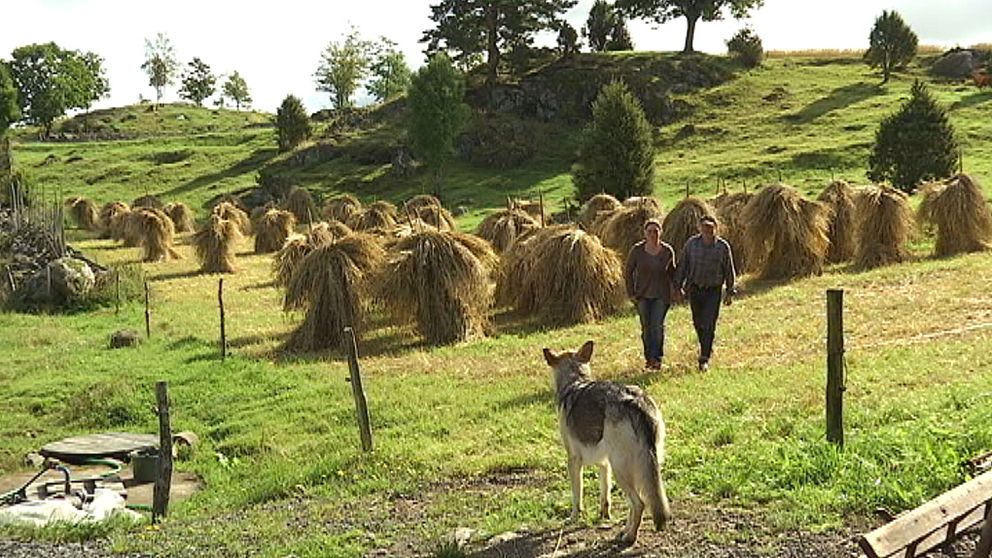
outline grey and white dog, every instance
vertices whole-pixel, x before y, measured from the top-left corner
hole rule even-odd
[[[618,535],[619,540],[628,544],[635,543],[645,507],[649,508],[656,528],[660,530],[671,517],[670,507],[661,477],[661,467],[663,463],[665,430],[663,419],[654,401],[638,387],[591,379],[589,363],[593,352],[593,341],[588,341],[576,353],[568,352],[556,354],[545,347],[543,351],[545,359],[553,371],[561,437],[568,455],[568,469],[572,492],[571,520],[577,520],[582,512],[582,466],[598,464],[600,479],[600,514],[602,519],[610,519],[611,469],[628,501],[630,510],[625,527]]]

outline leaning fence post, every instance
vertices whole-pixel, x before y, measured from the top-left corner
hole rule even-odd
[[[546,226],[545,217],[545,213],[544,198],[543,189],[539,193],[540,224],[542,228]]]
[[[360,373],[356,340],[352,326],[344,328],[345,340],[347,346],[350,374],[350,380],[355,401],[363,451],[372,451],[373,443],[367,402]]]
[[[172,435],[171,431],[169,402],[167,381],[157,381],[156,386],[156,393],[158,408],[159,428],[160,439],[156,479],[153,490],[153,523],[157,518],[166,517],[168,509],[173,464],[172,459]]]
[[[148,282],[146,279],[144,282],[144,294],[145,316],[146,338],[150,338],[150,317],[149,294],[149,287]]]
[[[225,314],[223,294],[223,288],[224,280],[219,278],[218,293],[219,312],[220,322],[220,339],[222,360],[226,360],[227,350],[225,319]]]
[[[120,305],[120,268],[115,269],[115,315],[119,315]]]
[[[832,289],[827,291],[827,367],[826,408],[827,440],[843,448],[843,394],[845,389],[844,382],[844,351],[843,328],[843,290]]]

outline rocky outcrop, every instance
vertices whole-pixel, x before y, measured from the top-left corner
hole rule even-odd
[[[982,53],[968,49],[956,49],[947,52],[936,61],[931,68],[931,74],[950,79],[962,79],[970,77],[982,64]]]

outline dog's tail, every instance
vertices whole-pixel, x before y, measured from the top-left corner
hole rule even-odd
[[[671,520],[672,514],[664,484],[661,478],[661,466],[657,450],[653,452],[649,451],[648,461],[647,465],[648,469],[645,473],[645,480],[644,495],[646,502],[651,510],[653,520],[656,530],[662,530],[666,524]]]

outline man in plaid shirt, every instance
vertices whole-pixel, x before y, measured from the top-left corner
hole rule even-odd
[[[735,287],[736,272],[730,245],[717,235],[717,220],[711,216],[705,216],[700,219],[699,234],[689,239],[682,250],[676,272],[676,285],[689,300],[694,325],[700,345],[700,351],[698,361],[700,371],[706,371],[712,353],[716,324],[719,315],[721,296],[725,305],[730,305],[736,292]],[[726,291],[722,292],[725,284]]]

